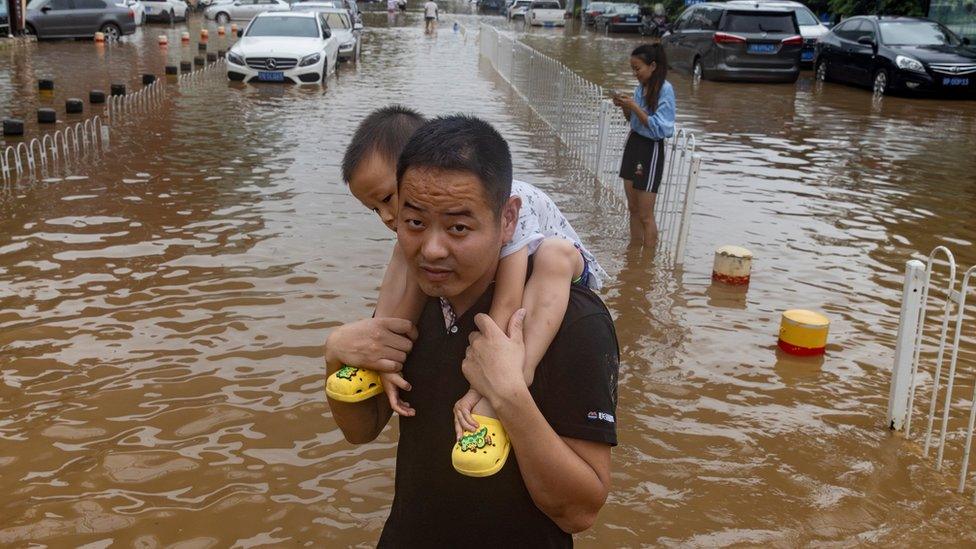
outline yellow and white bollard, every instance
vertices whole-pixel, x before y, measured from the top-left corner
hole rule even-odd
[[[720,247],[716,250],[714,258],[712,278],[717,281],[732,285],[745,285],[749,284],[751,271],[752,253],[744,247],[728,245]]]
[[[236,34],[238,31],[238,27],[236,23],[232,23],[231,26],[231,32],[236,35]]]
[[[97,43],[104,43],[105,41],[105,37],[104,33],[100,32],[96,32],[94,35],[94,42]]]
[[[785,311],[782,315],[778,344],[779,348],[790,354],[801,356],[815,356],[824,354],[827,342],[830,322],[826,316],[816,312],[799,309]]]
[[[217,29],[217,34],[220,36],[224,36],[225,34],[225,28],[222,26],[218,26]]]
[[[185,31],[181,33],[181,42],[185,44],[189,43],[190,41],[190,37],[189,32]]]
[[[208,39],[209,35],[209,31],[206,29],[201,29],[200,32],[200,39],[201,41],[205,41]]]
[[[167,46],[168,44],[168,36],[166,35],[159,35],[157,40],[159,46]]]

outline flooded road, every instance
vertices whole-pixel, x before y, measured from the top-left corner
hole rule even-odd
[[[236,86],[216,77],[171,94],[153,113],[125,121],[101,162],[78,166],[78,178],[22,186],[0,201],[0,486],[0,544],[97,547],[372,546],[378,537],[392,500],[396,421],[372,445],[347,445],[331,418],[323,393],[322,341],[330,327],[369,315],[392,242],[389,232],[350,196],[339,175],[340,156],[359,119],[377,106],[399,101],[429,114],[461,111],[487,118],[511,141],[517,174],[550,192],[612,276],[602,295],[616,320],[622,364],[612,493],[594,528],[576,537],[580,546],[887,545],[973,544],[976,509],[907,444],[883,429],[904,261],[941,243],[951,247],[962,266],[976,264],[976,154],[976,102],[871,98],[870,92],[834,85],[815,86],[807,73],[795,87],[693,83],[673,73],[680,123],[697,133],[704,164],[684,271],[656,267],[650,256],[627,248],[623,213],[593,203],[593,183],[478,57],[475,32],[454,34],[446,20],[435,37],[424,37],[418,13],[387,23],[386,14],[370,15],[361,64],[343,66],[326,87]],[[147,26],[123,44],[100,49],[90,42],[42,43],[24,51],[0,51],[0,106],[29,120],[37,104],[83,96],[116,80],[137,88],[139,74],[197,54],[196,44],[180,47],[177,27]],[[579,34],[573,29],[535,29],[523,39],[604,87],[632,88],[626,57],[638,39]],[[780,311],[797,307],[822,310],[832,318],[830,346],[824,360],[799,360],[780,355],[775,346]],[[712,251],[727,242],[748,247],[756,254],[751,287],[741,292],[710,284]],[[55,99],[36,98],[36,78],[56,76]],[[957,472],[962,442],[955,437],[946,471]],[[160,31],[171,36],[167,52],[154,44]],[[966,377],[957,395],[969,395],[973,380]],[[472,30],[478,18],[458,16]]]

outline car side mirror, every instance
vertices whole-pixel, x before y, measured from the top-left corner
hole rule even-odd
[[[43,6],[40,10],[41,12],[46,14],[47,13],[53,9],[49,6]]]
[[[872,47],[876,47],[874,40],[869,36],[862,36],[857,39],[857,41],[859,44]]]
[[[354,25],[353,29],[356,30],[361,30],[365,27],[364,26],[361,22],[356,22]]]
[[[243,36],[243,29],[238,29],[237,32],[237,37],[240,38]]]
[[[328,39],[332,37],[332,35],[331,30],[326,29],[324,30],[323,31],[323,35],[325,39]]]
[[[971,44],[971,40],[967,37],[963,37],[962,39],[962,43],[965,45],[969,45]]]

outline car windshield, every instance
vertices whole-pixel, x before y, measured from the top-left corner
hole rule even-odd
[[[27,9],[30,10],[35,10],[39,8],[40,6],[46,2],[46,0],[30,0],[30,1],[27,5]]]
[[[559,4],[556,2],[532,2],[532,9],[552,9],[556,10],[561,9]]]
[[[887,45],[916,46],[935,46],[946,45],[957,46],[962,42],[957,36],[947,29],[936,23],[924,21],[898,22],[887,22],[881,21],[880,26],[882,42]]]
[[[314,18],[306,17],[259,17],[254,19],[245,36],[276,36],[299,37],[319,37],[318,26]]]
[[[333,9],[336,7],[330,3],[301,3],[292,5],[291,11],[302,12],[316,12],[329,9]]]
[[[297,3],[291,6],[292,11],[313,12],[328,9],[332,9],[336,8],[335,4],[331,3],[323,3],[319,2],[317,3]]]
[[[328,25],[332,29],[350,29],[352,26],[346,13],[339,13],[333,12],[331,13],[324,13],[323,17]]]
[[[730,32],[749,33],[797,33],[790,13],[764,14],[756,13],[734,12],[726,12],[723,30]]]
[[[610,7],[605,11],[610,12],[617,14],[639,14],[640,10],[638,4],[618,4]]]
[[[605,10],[608,5],[607,3],[599,2],[594,2],[589,4],[586,10],[593,11],[601,11]]]

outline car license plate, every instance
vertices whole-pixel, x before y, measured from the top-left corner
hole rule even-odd
[[[625,22],[637,22],[638,20],[639,19],[635,16],[628,16],[630,17],[626,17]]]
[[[277,82],[284,82],[284,77],[283,72],[279,71],[258,71],[258,78],[260,81]]]
[[[801,54],[801,61],[813,61],[814,57],[814,52],[812,51],[803,51]]]
[[[544,22],[543,25],[545,27],[553,27],[555,26],[553,22]]]
[[[749,44],[746,50],[750,53],[755,53],[766,54],[775,53],[777,49],[776,44]]]
[[[945,86],[968,86],[970,82],[970,78],[954,77],[944,77],[941,83]]]

